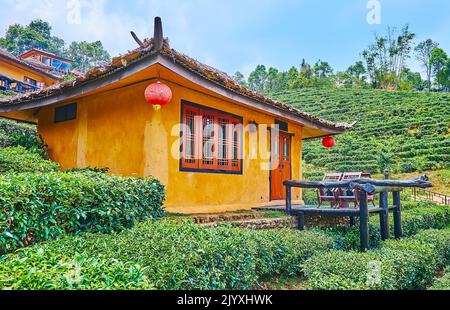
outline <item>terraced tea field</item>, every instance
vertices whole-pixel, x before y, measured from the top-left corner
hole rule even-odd
[[[353,129],[342,135],[336,136],[336,146],[329,151],[322,147],[320,140],[304,142],[304,159],[306,163],[325,168],[330,171],[364,171],[376,173],[388,168],[395,172],[403,173],[429,170],[448,169],[450,156],[450,139],[449,135],[450,113],[450,94],[437,93],[388,91],[378,90],[320,89],[311,88],[272,94],[271,97],[292,105],[306,112],[316,114],[326,119],[337,122],[358,122]]]

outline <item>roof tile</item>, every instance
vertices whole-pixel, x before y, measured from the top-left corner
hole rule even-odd
[[[73,87],[82,83],[87,83],[101,77],[112,73],[120,69],[124,69],[132,63],[142,58],[151,54],[158,53],[169,58],[193,72],[232,91],[258,101],[272,105],[284,111],[319,124],[331,129],[338,129],[343,130],[351,128],[352,124],[330,122],[319,117],[302,111],[291,106],[267,97],[242,86],[224,72],[202,63],[190,57],[171,48],[167,39],[164,40],[163,49],[160,51],[152,51],[153,39],[146,39],[143,46],[130,51],[124,55],[114,57],[109,65],[99,66],[93,68],[84,74],[71,81],[65,81],[40,91],[24,94],[13,97],[0,99],[0,105],[13,105],[31,101],[51,96]]]

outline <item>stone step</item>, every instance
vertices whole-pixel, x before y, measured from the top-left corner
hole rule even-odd
[[[245,221],[249,220],[258,219],[264,217],[264,213],[253,211],[243,213],[231,213],[213,214],[195,215],[191,215],[190,218],[194,220],[195,223],[200,224],[219,223],[228,222]]]
[[[202,224],[202,226],[209,227],[216,227],[219,225],[229,225],[235,227],[250,229],[256,230],[273,229],[288,228],[292,228],[296,227],[297,223],[295,218],[291,217],[285,217],[281,218],[263,218],[246,220],[223,222],[214,222],[210,223]]]

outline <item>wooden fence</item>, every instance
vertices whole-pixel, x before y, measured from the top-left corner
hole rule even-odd
[[[411,191],[411,195],[413,199],[418,200],[428,200],[443,205],[450,205],[450,196],[448,195],[443,194],[424,189],[418,188],[412,188]]]

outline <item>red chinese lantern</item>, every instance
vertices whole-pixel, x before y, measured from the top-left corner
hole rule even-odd
[[[153,106],[155,110],[159,110],[162,106],[166,105],[171,102],[172,96],[172,92],[170,88],[166,85],[158,81],[158,82],[151,84],[146,88],[145,93],[145,98],[148,104],[152,105]]]
[[[323,137],[322,144],[322,145],[328,149],[329,149],[335,146],[335,141],[333,137],[332,136],[328,136],[324,138]]]

